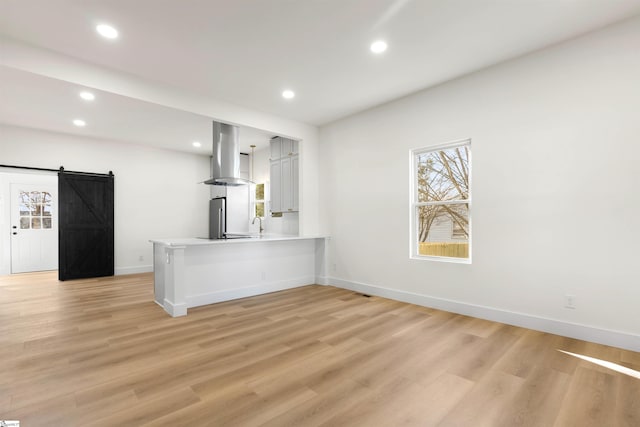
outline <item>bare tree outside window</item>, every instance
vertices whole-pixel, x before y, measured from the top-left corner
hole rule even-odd
[[[413,198],[414,220],[416,235],[417,255],[462,258],[469,258],[470,182],[470,141],[443,148],[417,150],[413,152],[415,186]]]

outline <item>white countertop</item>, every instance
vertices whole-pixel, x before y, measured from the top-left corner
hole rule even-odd
[[[329,237],[327,236],[302,236],[288,235],[266,234],[259,235],[251,235],[254,237],[225,239],[214,239],[212,240],[204,238],[172,238],[154,239],[148,240],[152,243],[173,247],[182,246],[194,246],[219,245],[268,242],[277,241],[297,240],[320,239]]]

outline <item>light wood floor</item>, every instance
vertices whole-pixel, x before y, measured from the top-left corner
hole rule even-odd
[[[640,353],[636,353],[379,298],[368,298],[335,287],[311,286],[189,310],[188,317],[170,318],[152,300],[152,276],[147,274],[59,283],[54,273],[38,273],[0,278],[0,419],[21,419],[21,426],[417,426],[640,426],[640,380],[558,352],[564,350],[603,359],[640,371]]]

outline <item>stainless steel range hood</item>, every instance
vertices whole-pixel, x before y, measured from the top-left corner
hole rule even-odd
[[[213,153],[211,167],[212,175],[210,179],[204,181],[204,184],[212,185],[231,186],[237,186],[251,184],[252,182],[240,177],[240,157],[239,134],[239,127],[214,121],[213,124]]]

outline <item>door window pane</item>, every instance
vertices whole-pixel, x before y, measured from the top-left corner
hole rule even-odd
[[[41,203],[42,201],[42,193],[38,191],[35,191],[31,192],[31,202],[34,203]]]
[[[52,196],[49,192],[41,191],[20,191],[19,196],[19,205],[20,229],[52,229],[52,204],[53,206]]]

